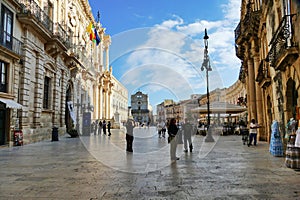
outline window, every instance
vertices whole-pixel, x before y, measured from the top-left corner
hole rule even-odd
[[[12,49],[12,37],[13,29],[12,31],[13,25],[13,13],[4,6],[2,4],[1,15],[1,44],[2,44],[6,47],[10,49]]]
[[[7,64],[1,61],[0,62],[0,92],[7,92]]]
[[[51,78],[50,78],[46,76],[44,82],[44,91],[43,104],[43,108],[45,109],[49,109],[50,107],[50,90]]]

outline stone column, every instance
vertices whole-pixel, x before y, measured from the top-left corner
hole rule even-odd
[[[110,107],[111,109],[111,95],[112,93],[110,87],[109,90],[107,94],[107,118],[110,119],[112,115],[111,111]]]
[[[102,39],[99,45],[99,56],[98,60],[99,66],[99,70],[98,68],[99,72],[101,72],[102,74],[103,70],[103,48],[104,50],[103,45]]]
[[[32,55],[29,47],[27,44],[27,38],[25,38],[24,47],[23,45],[24,51],[24,62],[22,68],[21,67],[20,83],[19,88],[20,86],[20,103],[24,106],[22,110],[21,109],[20,123],[20,127],[21,129],[25,129],[29,127],[29,105],[31,80],[31,63],[29,62]]]
[[[250,108],[249,118],[250,122],[252,118],[257,119],[257,115],[256,100],[255,76],[253,61],[250,57],[247,62],[248,74],[248,85],[249,89],[248,92],[248,96],[247,96],[249,100],[248,103],[249,108]]]
[[[257,120],[258,123],[262,125],[264,124],[264,117],[263,102],[262,93],[262,89],[256,81],[255,83],[256,101],[256,109],[261,112],[256,112]],[[266,137],[265,128],[264,126],[259,129],[258,130],[258,139],[264,141],[266,141]],[[257,77],[259,65],[260,64],[260,60],[258,55],[255,55],[254,57],[254,61],[255,77]]]
[[[106,63],[105,70],[108,71],[109,69],[109,48],[107,47],[105,48],[106,54],[106,60],[105,65]]]
[[[61,95],[60,93],[61,99],[61,106],[60,123],[61,128],[64,124],[65,126],[65,120],[64,122],[65,117],[66,101],[66,97],[67,83],[66,72],[62,71],[61,76],[60,85]],[[77,102],[73,102],[73,107],[74,105]],[[72,92],[74,92],[73,90]]]
[[[106,119],[107,114],[106,116],[107,109],[106,104],[107,106],[107,91],[104,87],[103,92],[103,103],[102,107],[103,111],[102,114],[103,112],[102,116],[103,114],[102,118],[105,119]]]
[[[45,71],[44,67],[44,63],[42,55],[40,53],[36,53],[36,59],[35,74],[34,93],[34,102],[33,121],[33,126],[36,128],[40,127],[41,123],[40,122],[42,109],[43,107],[43,94],[44,76]]]
[[[99,100],[98,103],[98,107],[99,107],[98,111],[98,115],[99,119],[102,119],[103,117],[103,97],[102,84],[100,83],[98,87],[99,92],[98,95],[99,96],[98,99]]]
[[[61,100],[60,97],[59,92],[60,94],[59,81],[60,77],[59,70],[56,70],[55,74],[53,74],[53,94],[52,92],[53,97],[52,99],[53,107],[52,107],[56,112],[53,113],[52,118],[52,122],[53,126],[59,127],[59,116],[61,112],[60,101]],[[57,69],[57,66],[56,67]]]

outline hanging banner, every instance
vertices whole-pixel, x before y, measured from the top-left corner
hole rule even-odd
[[[68,102],[67,103],[68,109],[71,117],[74,123],[75,121],[76,123],[76,116],[74,112],[73,103],[74,102],[70,101]]]

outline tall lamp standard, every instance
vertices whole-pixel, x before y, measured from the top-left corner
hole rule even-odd
[[[204,71],[202,70],[206,69],[207,89],[207,111],[208,115],[207,124],[207,135],[205,139],[205,142],[214,142],[210,128],[210,109],[209,92],[209,81],[208,72],[213,70],[211,69],[208,53],[208,40],[209,38],[207,34],[207,29],[205,29],[204,42],[205,47],[204,52],[204,57],[203,62],[201,67],[201,71]]]

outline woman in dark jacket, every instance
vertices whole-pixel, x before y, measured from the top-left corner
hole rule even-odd
[[[179,160],[178,156],[177,158],[176,156],[177,140],[176,136],[178,131],[178,128],[176,124],[176,119],[174,118],[172,118],[168,127],[168,132],[169,136],[168,140],[170,144],[170,152],[171,160],[174,161]]]

